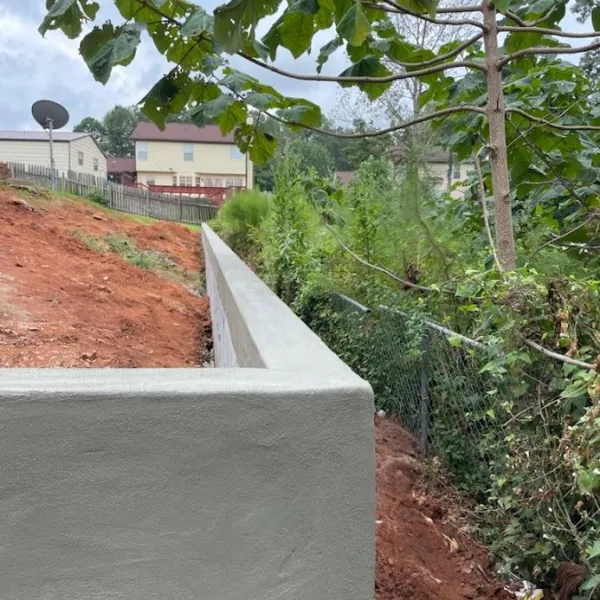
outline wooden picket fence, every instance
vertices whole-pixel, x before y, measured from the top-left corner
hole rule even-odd
[[[82,196],[94,196],[110,208],[120,211],[157,219],[198,225],[213,219],[219,208],[202,198],[193,198],[189,196],[152,192],[147,189],[124,186],[93,175],[69,171],[56,173],[56,191]],[[47,167],[17,163],[7,163],[13,178],[46,187],[51,187],[52,176],[51,169]]]

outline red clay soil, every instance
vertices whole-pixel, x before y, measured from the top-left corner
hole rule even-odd
[[[102,211],[87,203],[36,197],[24,202],[9,188],[0,188],[0,367],[191,367],[201,365],[206,356],[206,345],[210,330],[207,299],[198,297],[183,285],[166,280],[155,273],[131,265],[113,252],[94,252],[73,236],[75,231],[97,239],[117,232],[135,241],[138,249],[164,253],[182,270],[199,272],[203,267],[198,233],[180,225],[162,222],[148,225],[138,223],[118,214]]]
[[[415,440],[395,420],[376,418],[377,478],[377,545],[376,600],[503,600],[514,599],[494,577],[487,553],[462,531],[460,511],[455,499],[425,489]]]

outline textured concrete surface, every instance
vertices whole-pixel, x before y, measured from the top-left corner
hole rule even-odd
[[[358,382],[362,381],[307,327],[293,313],[229,248],[206,224],[202,229],[206,263],[209,274],[207,278],[208,292],[211,299],[211,316],[218,332],[226,314],[228,333],[219,337],[222,343],[230,340],[234,348],[218,349],[222,356],[229,357],[235,354],[237,363],[241,367],[260,367],[301,371],[322,372],[330,373],[335,372],[346,377],[353,378]],[[227,367],[235,365],[216,361],[216,367]]]
[[[0,450],[2,457],[0,484],[0,599],[5,600],[94,600],[107,598],[150,600],[278,600],[363,600],[372,597],[373,525],[374,496],[370,398],[367,390],[344,385],[339,379],[324,379],[318,391],[312,380],[289,373],[250,369],[233,371],[215,370],[101,370],[54,371],[0,370]]]
[[[217,365],[246,368],[119,370],[46,370],[0,369],[0,600],[370,600],[373,596],[374,564],[375,471],[372,391],[287,309],[207,227],[203,232],[214,323]]]

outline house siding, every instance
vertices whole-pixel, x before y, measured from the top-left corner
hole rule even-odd
[[[183,149],[186,144],[179,142],[145,141],[136,141],[136,167],[139,182],[146,183],[148,177],[154,177],[155,185],[173,185],[173,175],[191,177],[194,185],[197,174],[201,179],[201,185],[206,185],[205,180],[219,178],[224,180],[229,179],[241,179],[244,185],[251,189],[253,180],[253,166],[251,161],[244,155],[237,159],[231,158],[231,152],[235,145],[219,143],[192,143],[194,152],[193,161],[185,161]],[[138,160],[140,143],[145,144],[148,151],[148,160]],[[246,170],[248,174],[248,180],[246,183]]]
[[[91,137],[87,136],[70,142],[71,148],[71,170],[78,173],[82,173],[104,178],[107,178],[107,160],[105,156]],[[78,152],[83,152],[84,164],[79,166],[78,162]],[[98,159],[98,171],[94,170],[94,159]]]
[[[14,162],[37,166],[50,167],[50,158],[49,143],[45,141],[1,140],[0,140],[0,161],[7,162]],[[66,175],[69,168],[69,142],[62,141],[53,143],[53,150],[55,163],[55,167],[60,175]]]

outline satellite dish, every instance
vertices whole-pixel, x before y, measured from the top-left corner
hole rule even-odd
[[[53,149],[53,139],[52,135],[53,129],[59,129],[65,126],[69,119],[68,111],[61,105],[55,102],[48,100],[39,100],[32,105],[32,114],[35,119],[44,129],[48,129],[51,178],[51,189],[56,190],[56,173]]]
[[[68,123],[69,117],[68,111],[61,105],[55,102],[48,100],[39,100],[33,104],[32,109],[33,118],[45,129],[61,129]]]

